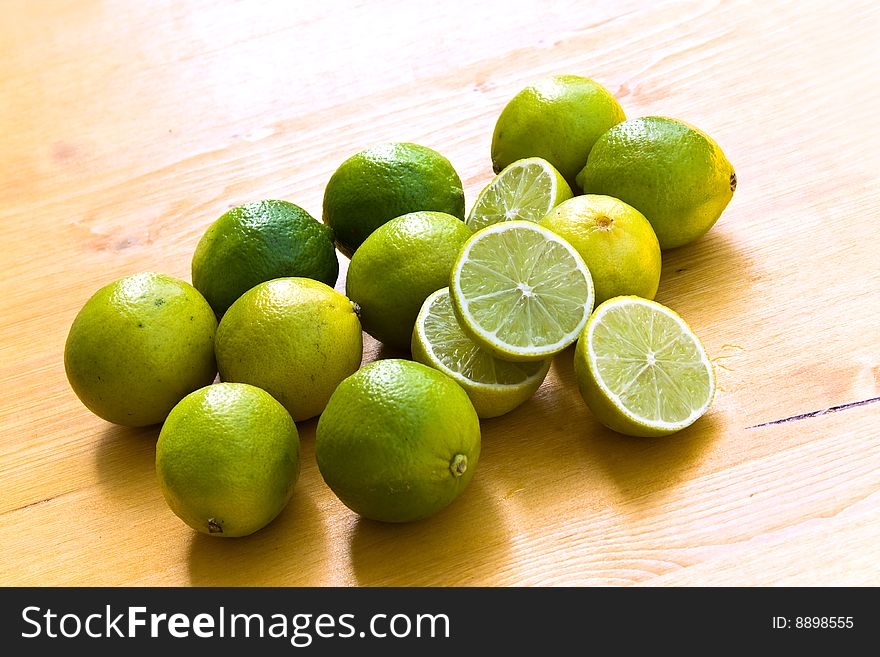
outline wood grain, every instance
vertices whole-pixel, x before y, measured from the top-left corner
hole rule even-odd
[[[245,3],[221,2],[153,3],[21,0],[4,3],[0,66],[0,229],[4,309],[0,320],[0,585],[222,585],[871,585],[880,585],[880,240],[876,224],[880,197],[877,127],[880,10],[871,2],[586,2],[380,3]],[[548,379],[533,399],[509,415],[483,423],[483,456],[471,489],[449,509],[428,521],[397,527],[357,519],[325,487],[313,461],[314,420],[301,425],[303,468],[294,498],[277,522],[247,539],[223,541],[193,534],[166,508],[156,485],[152,462],[158,428],[135,430],[105,424],[80,405],[63,376],[62,347],[74,314],[98,287],[126,273],[156,269],[188,280],[191,253],[204,228],[229,207],[258,198],[286,198],[320,216],[323,185],[343,158],[375,142],[410,140],[445,153],[462,176],[469,205],[492,174],[488,150],[495,119],[508,98],[537,77],[561,72],[589,75],[616,93],[629,117],[658,114],[685,119],[713,135],[736,167],[740,188],[718,224],[704,239],[665,254],[658,300],[677,310],[703,339],[716,367],[720,389],[711,411],[693,427],[665,440],[628,439],[605,430],[593,420],[574,387],[570,349],[557,356]],[[376,359],[380,346],[367,339],[365,361]]]

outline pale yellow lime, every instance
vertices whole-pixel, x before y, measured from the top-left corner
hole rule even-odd
[[[588,265],[594,282],[597,305],[615,296],[632,295],[653,299],[658,289],[661,273],[661,250],[656,236],[650,223],[638,210],[614,197],[588,194],[575,197],[564,202],[550,211],[539,223],[570,242]]]
[[[321,282],[309,278],[292,277],[276,279],[259,284],[238,298],[225,313],[217,329],[215,349],[221,380],[247,383],[264,389],[284,405],[295,421],[305,420],[321,413],[337,385],[360,366],[362,355],[362,337],[361,326],[352,303],[345,296]]]
[[[162,422],[178,401],[194,390],[212,382],[217,371],[214,353],[214,341],[217,322],[210,305],[195,288],[183,281],[161,273],[144,272],[118,279],[97,291],[80,310],[72,324],[65,344],[64,359],[65,370],[72,389],[87,408],[103,419],[121,425],[137,427]]]

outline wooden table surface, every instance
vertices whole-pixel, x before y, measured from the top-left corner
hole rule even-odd
[[[877,131],[880,13],[875,2],[539,2],[299,2],[294,3],[69,1],[4,1],[0,33],[0,220],[3,310],[0,319],[0,585],[880,585],[880,157]],[[76,312],[98,287],[129,273],[154,269],[189,280],[191,254],[204,229],[230,206],[261,198],[285,198],[320,216],[323,187],[341,160],[374,142],[414,140],[447,155],[464,180],[468,207],[492,174],[489,153],[493,125],[506,100],[532,80],[556,72],[594,77],[617,95],[629,117],[659,113],[687,120],[713,135],[735,166],[740,186],[720,221],[704,239],[665,255],[658,301],[677,309],[702,338],[717,371],[719,388],[713,408],[691,428],[664,440],[632,439],[613,434],[594,421],[574,386],[571,348],[557,357],[547,380],[533,399],[507,416],[483,422],[483,454],[473,484],[454,505],[428,521],[398,527],[357,519],[326,488],[314,463],[314,421],[301,423],[302,473],[290,504],[274,524],[246,539],[222,540],[194,533],[168,510],[157,487],[153,459],[158,427],[136,430],[111,425],[90,414],[68,387],[62,364],[63,343]],[[378,357],[378,343],[366,339],[365,363]]]

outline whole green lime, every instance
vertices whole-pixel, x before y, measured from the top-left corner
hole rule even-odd
[[[220,317],[236,299],[258,283],[280,277],[306,277],[321,281],[332,287],[337,281],[339,269],[332,231],[299,206],[283,200],[264,200],[232,208],[211,224],[198,243],[192,261],[192,278],[194,286],[203,294]]]
[[[67,338],[64,354],[65,371],[72,389],[87,408],[108,422],[135,427],[161,423],[177,402],[193,390],[211,383],[217,372],[214,354],[214,340],[217,321],[207,301],[188,283],[164,274],[147,272],[124,277],[102,288],[89,299],[74,319]]]
[[[361,516],[387,522],[408,522],[428,517],[442,510],[461,494],[473,477],[480,453],[480,427],[477,415],[465,391],[448,376],[427,366],[407,360],[387,359],[371,363],[343,381],[334,393],[318,423],[315,441],[315,452],[321,476],[344,504]]]
[[[276,279],[259,284],[248,291],[232,304],[222,319],[217,330],[216,343],[217,362],[222,380],[247,383],[264,389],[284,405],[295,421],[305,420],[321,413],[337,385],[359,367],[362,357],[362,331],[354,307],[348,298],[326,285],[313,279],[293,277]]]
[[[323,222],[333,229],[338,249],[349,258],[373,231],[391,219],[415,211],[439,211],[464,219],[465,205],[461,180],[448,159],[431,149],[417,144],[404,142],[376,145],[352,156],[343,162],[331,177],[325,189],[323,204]]]
[[[634,295],[653,300],[658,288],[661,272],[661,250],[651,225],[637,209],[615,198],[602,195],[581,195],[564,202],[549,212],[539,223],[565,239],[577,250],[589,268],[595,288],[595,306],[613,297],[624,295]]]
[[[203,533],[223,537],[245,536],[259,530],[273,520],[287,504],[299,473],[299,440],[296,426],[284,407],[266,392],[253,386],[237,383],[217,383],[190,393],[174,407],[163,425],[156,447],[156,472],[161,490],[171,510],[189,526]]]
[[[703,131],[680,120],[664,117],[644,117],[626,121],[611,128],[596,143],[585,166],[578,176],[578,182],[585,192],[613,196],[637,208],[651,222],[662,249],[670,249],[690,243],[705,234],[715,223],[733,196],[737,183],[735,171],[717,143]]]
[[[384,343],[402,350],[409,348],[414,324],[423,302],[433,292],[448,285],[451,271],[461,246],[472,234],[471,229],[461,220],[451,215],[438,212],[415,212],[393,219],[380,227],[367,238],[351,259],[346,279],[346,295],[360,307],[360,318],[365,331]]]
[[[626,118],[619,103],[607,89],[592,79],[574,75],[556,75],[541,80],[523,89],[513,97],[503,109],[496,123],[492,140],[491,153],[494,171],[497,173],[513,162],[527,157],[540,157],[550,162],[564,177],[572,189],[576,189],[576,176],[583,167],[596,140],[608,129]]]

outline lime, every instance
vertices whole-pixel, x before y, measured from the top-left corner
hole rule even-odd
[[[431,516],[446,507],[461,494],[473,477],[480,453],[480,422],[467,395],[451,378],[422,364],[400,359],[387,359],[371,363],[343,381],[334,393],[318,422],[315,440],[315,452],[319,470],[326,483],[345,505],[365,518],[390,522],[407,522]]]
[[[127,426],[145,426],[162,422],[175,404],[190,392],[212,382],[217,372],[213,346],[217,323],[213,311],[204,298],[188,283],[161,273],[141,273],[122,278],[102,288],[90,298],[76,316],[68,334],[64,354],[66,375],[73,390],[86,407],[104,420]]]
[[[189,526],[203,533],[223,537],[245,536],[259,530],[273,520],[287,504],[299,473],[299,440],[296,426],[284,407],[266,392],[253,386],[239,383],[217,383],[192,392],[179,402],[169,414],[161,430],[156,447],[156,470],[160,488],[171,510]]]
[[[517,160],[529,157],[540,157],[549,161],[565,178],[574,190],[576,185],[575,177],[585,164],[595,141],[607,130],[626,118],[622,108],[610,92],[594,80],[576,75],[558,75],[543,79],[516,94],[503,109],[496,123],[491,148],[493,166],[496,173]]]
[[[514,409],[529,399],[541,385],[550,367],[552,359],[533,362],[514,362],[498,359],[492,353],[477,346],[462,330],[454,312],[448,288],[442,288],[427,298],[418,316],[412,338],[412,354],[414,359],[438,370],[451,377],[466,391],[480,419],[500,416]]]
[[[627,296],[611,299],[597,307],[579,339],[574,360],[575,374],[581,394],[598,420],[611,429],[623,434],[646,437],[667,435],[687,427],[703,415],[710,405],[715,391],[714,374],[706,353],[698,338],[677,314],[661,304],[637,297]]]
[[[453,306],[462,328],[475,343],[502,359],[518,361],[543,360],[560,351],[575,341],[593,307],[594,293],[591,275],[582,258],[570,244],[550,230],[529,221],[510,221],[492,225],[474,234],[465,244],[452,272],[450,290]]]
[[[638,209],[651,222],[662,249],[670,249],[690,243],[704,234],[713,226],[731,199],[737,183],[734,169],[716,142],[704,132],[682,121],[663,117],[645,117],[626,121],[613,127],[597,141],[584,168],[578,176],[578,182],[587,193],[605,194],[618,198]]]
[[[206,231],[197,245],[192,261],[192,278],[194,286],[203,294],[220,317],[239,296],[259,283],[279,277],[306,277],[316,279],[332,287],[337,281],[339,266],[334,245],[332,231],[298,206],[283,200],[265,200],[232,208],[215,221]]]
[[[320,414],[338,383],[359,368],[362,356],[362,336],[360,324],[352,304],[346,297],[323,283],[311,279],[294,277],[275,279],[255,286],[234,302],[220,322],[216,338],[216,352],[221,380],[248,383],[264,389],[284,405],[296,422]]]
[[[381,226],[368,237],[353,256],[346,277],[346,293],[360,308],[360,317],[364,330],[384,343],[402,350],[409,348],[414,322],[425,298],[439,288],[447,286],[451,270],[460,249],[473,232],[459,218],[441,212],[417,212],[398,217]]]
[[[537,222],[554,207],[572,196],[571,188],[558,171],[548,162],[541,158],[525,158],[509,165],[491,181],[478,197],[467,219],[467,224],[475,231],[495,223],[517,219]]]
[[[325,189],[323,204],[323,221],[334,230],[338,249],[350,258],[364,240],[377,228],[391,219],[408,213],[420,211],[439,211],[464,219],[465,204],[461,180],[451,164],[444,156],[425,146],[403,142],[377,145],[356,154],[344,161],[331,177]]]
[[[595,305],[616,296],[633,295],[653,299],[658,289],[661,272],[661,253],[658,241],[650,223],[639,211],[618,199],[601,195],[583,195],[568,200],[553,209],[539,223],[567,240],[583,258],[590,270],[595,288]]]

